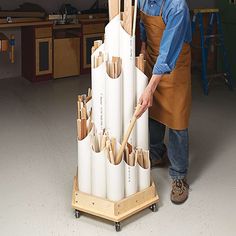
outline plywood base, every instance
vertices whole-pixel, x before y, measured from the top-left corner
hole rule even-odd
[[[83,212],[102,218],[115,222],[120,222],[141,211],[142,210],[152,206],[158,203],[159,198],[156,192],[156,188],[154,182],[152,182],[151,186],[148,188],[129,197],[117,202],[109,201],[109,200],[93,196],[79,191],[78,186],[77,176],[75,176],[74,179],[72,199],[72,207],[77,210]]]

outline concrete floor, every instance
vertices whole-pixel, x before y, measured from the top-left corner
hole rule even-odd
[[[117,235],[111,223],[91,217],[83,216],[78,220],[74,218],[71,202],[72,180],[75,173],[77,163],[76,142],[76,95],[86,91],[90,83],[89,77],[63,79],[54,81],[33,84],[23,79],[5,79],[0,81],[0,219],[0,236],[50,236]],[[184,205],[176,206],[169,202],[170,182],[167,169],[156,169],[152,171],[158,186],[158,191],[161,199],[159,211],[155,213],[146,210],[122,223],[122,230],[118,235],[125,235],[196,236],[200,235],[209,236],[232,236],[236,234],[236,161],[235,157],[236,149],[236,93],[228,91],[224,86],[218,83],[213,85],[209,97],[203,96],[199,83],[195,81],[193,88],[193,108],[190,131],[191,140],[190,149],[191,166],[189,176],[191,187],[190,198]]]

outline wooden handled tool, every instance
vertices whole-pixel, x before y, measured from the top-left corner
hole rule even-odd
[[[124,151],[126,146],[131,133],[134,127],[137,120],[137,114],[141,108],[141,106],[142,105],[138,104],[135,111],[133,116],[131,120],[128,128],[125,134],[123,141],[116,158],[118,164],[119,162],[120,164],[121,158],[122,160],[122,155]]]
[[[9,41],[7,37],[2,33],[0,33],[0,52],[6,52],[8,49],[9,45]]]
[[[15,62],[15,37],[16,36],[12,35],[10,37],[10,50],[11,48],[10,53],[10,60],[12,64]]]

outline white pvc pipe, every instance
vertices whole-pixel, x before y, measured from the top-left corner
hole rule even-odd
[[[107,162],[107,198],[112,201],[118,201],[124,198],[124,177],[125,173],[124,168],[124,162],[123,157],[121,161],[119,164],[115,165],[111,164],[109,160],[107,158],[106,164]],[[117,144],[116,149],[117,150],[119,150],[120,144]]]
[[[86,193],[91,194],[91,147],[90,143],[91,139],[91,135],[92,131],[87,136],[87,137],[82,140],[78,140],[78,185],[79,191]]]
[[[129,125],[129,124],[134,112],[136,104],[136,95],[135,74],[135,37],[130,36],[123,28],[120,24],[120,56],[122,60],[123,78],[123,129],[123,133],[125,133]],[[135,147],[136,145],[136,140],[135,129],[134,129],[130,136],[129,140],[128,141],[131,145]]]
[[[105,82],[106,68],[106,64],[104,61],[100,66],[96,68],[92,68],[92,94],[93,100],[92,104],[93,116],[93,120],[97,133],[101,133],[102,131],[105,127],[105,115],[106,117],[105,108],[106,93]],[[93,53],[92,57],[92,67],[94,59],[93,58],[97,57],[99,55],[99,51],[104,53],[104,44],[103,44]]]
[[[107,151],[105,148],[104,150],[98,153],[97,153],[92,150],[92,194],[95,196],[99,197],[106,198],[106,167]]]
[[[148,168],[143,168],[138,162],[138,185],[139,191],[141,191],[149,187],[150,187],[151,181],[151,176],[150,178],[151,173],[149,172],[151,172],[150,167],[151,167],[149,158],[148,158],[149,162],[148,160]],[[149,156],[149,151],[146,152],[148,152],[148,156]]]
[[[136,135],[137,147],[147,150],[149,149],[149,137],[148,118],[148,110],[137,120],[136,129]],[[137,68],[136,69],[136,79],[137,77],[136,84],[137,103],[138,104],[140,98],[145,89],[148,84],[148,79],[146,75],[141,71]]]
[[[106,129],[111,137],[115,137],[117,142],[121,142],[122,134],[122,82],[122,73],[117,79],[113,79],[106,75]]]
[[[125,197],[127,197],[131,195],[136,193],[138,190],[138,171],[137,164],[134,166],[132,166],[128,165],[125,161]]]

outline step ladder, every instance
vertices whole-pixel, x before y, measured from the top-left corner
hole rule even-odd
[[[199,26],[201,41],[202,66],[202,83],[204,94],[207,95],[209,94],[209,89],[210,79],[218,77],[223,77],[226,83],[230,90],[233,90],[233,85],[232,76],[230,71],[230,67],[226,51],[223,34],[221,18],[220,14],[219,9],[194,9],[193,13],[194,13],[192,21],[192,33],[194,34],[196,30],[197,25]],[[216,46],[220,47],[221,54],[223,57],[223,73],[220,73],[212,75],[208,75],[207,70],[208,54],[213,38],[217,38],[218,42]],[[207,32],[206,36],[205,33],[203,19],[203,14],[209,14],[209,20],[206,32]],[[217,26],[217,33],[213,35],[214,24],[218,25]]]

